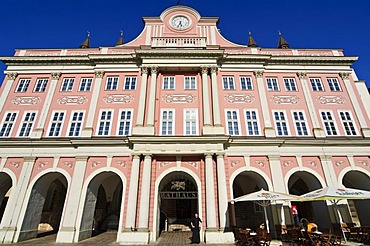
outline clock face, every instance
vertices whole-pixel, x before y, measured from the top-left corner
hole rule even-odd
[[[171,26],[175,28],[176,29],[182,30],[188,28],[190,24],[190,22],[188,18],[184,16],[178,16],[174,17],[171,21]]]

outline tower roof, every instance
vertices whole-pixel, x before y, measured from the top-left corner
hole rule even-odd
[[[121,31],[120,36],[120,37],[116,43],[115,47],[116,46],[118,46],[123,44],[123,31]]]
[[[86,32],[88,33],[87,37],[84,41],[80,46],[79,48],[90,48],[90,32]]]
[[[289,44],[283,37],[281,32],[279,30],[279,39],[278,48],[284,49],[288,49],[289,48]]]
[[[252,36],[251,32],[249,32],[248,44],[246,45],[249,47],[259,47]]]

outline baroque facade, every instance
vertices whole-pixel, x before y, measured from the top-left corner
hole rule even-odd
[[[346,56],[340,49],[292,49],[280,34],[279,48],[260,48],[250,35],[248,45],[235,44],[225,39],[217,29],[218,18],[203,17],[194,9],[183,6],[174,6],[163,11],[159,17],[144,17],[144,31],[135,39],[125,44],[121,38],[115,47],[90,48],[89,38],[77,49],[18,49],[12,57],[0,57],[7,66],[5,79],[0,90],[0,190],[1,214],[0,239],[2,243],[23,241],[35,237],[41,230],[51,230],[57,233],[56,242],[77,242],[90,237],[97,231],[117,230],[117,242],[125,244],[146,243],[157,240],[163,230],[170,230],[175,225],[185,225],[196,211],[203,220],[202,239],[208,243],[233,242],[232,227],[255,227],[264,221],[261,207],[249,202],[231,204],[233,198],[261,189],[300,195],[324,186],[341,186],[370,190],[370,98],[364,81],[359,80],[351,66],[358,58]],[[315,222],[322,228],[328,228],[339,220],[333,209],[326,202],[275,203],[267,209],[272,232],[276,234],[274,226],[281,223],[294,224],[290,209],[292,204],[298,208],[299,216]],[[369,202],[344,201],[339,205],[345,222],[369,225],[367,209]]]

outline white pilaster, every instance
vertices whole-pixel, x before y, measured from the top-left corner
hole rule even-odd
[[[350,73],[344,72],[338,74],[343,78],[344,84],[347,90],[351,101],[360,124],[361,130],[365,138],[366,137],[370,137],[370,130],[368,126],[362,111],[359,103],[357,99],[356,94],[354,90],[350,80],[349,79]]]
[[[61,221],[60,229],[57,235],[56,242],[59,243],[70,243],[77,242],[78,238],[78,233],[76,230],[80,223],[77,218],[78,214],[78,209],[77,209],[80,205],[83,185],[87,163],[88,157],[76,157],[76,161],[73,173],[73,178],[71,179],[71,183],[69,189],[66,199],[66,203],[63,214],[64,216]]]
[[[216,228],[216,213],[215,206],[214,181],[213,162],[211,154],[207,154],[205,158],[205,165],[206,181],[205,186],[206,184],[206,204],[207,226],[207,230],[211,228],[211,230]]]
[[[0,96],[0,112],[4,111],[3,110],[4,105],[7,98],[13,85],[16,78],[18,74],[14,72],[10,72],[6,74],[8,79],[3,85],[4,89],[1,95]]]
[[[58,81],[62,73],[58,72],[54,72],[51,74],[52,78],[49,89],[47,93],[43,107],[41,113],[39,117],[38,123],[36,127],[31,134],[31,138],[41,138],[44,132],[45,124],[47,116],[49,112],[49,109],[53,99],[57,84]]]
[[[139,224],[139,231],[148,231],[149,213],[150,192],[151,178],[151,167],[152,159],[150,155],[146,155],[144,159],[144,165],[142,175],[142,182],[140,200]]]
[[[226,219],[228,215],[227,212],[228,203],[227,190],[226,177],[225,168],[224,157],[222,154],[218,154],[217,157],[217,172],[218,192],[219,212],[219,216],[220,228],[224,228],[229,226],[229,225]]]
[[[99,70],[94,72],[96,77],[93,85],[93,89],[92,93],[91,100],[87,114],[86,126],[85,127],[82,131],[81,133],[81,137],[91,137],[93,134],[93,125],[97,107],[99,94],[101,89],[102,79],[104,75],[104,71]]]
[[[18,181],[18,183],[13,185],[12,191],[1,222],[0,235],[0,242],[5,243],[10,243],[18,241],[16,237],[17,230],[20,230],[21,224],[23,222],[23,218],[19,218],[23,207],[28,205],[28,201],[25,201],[26,193],[32,172],[33,166],[35,159],[34,157],[27,157],[29,158],[24,158],[24,160]]]
[[[310,92],[309,85],[308,87],[306,72],[297,72],[297,76],[298,76],[301,82],[302,88],[307,106],[310,117],[312,124],[314,136],[317,138],[324,138],[325,136],[325,132],[321,129],[316,112],[315,106],[314,106]]]
[[[276,137],[276,134],[272,126],[272,124],[266,94],[264,89],[263,72],[265,71],[259,70],[253,71],[257,81],[257,83],[258,91],[261,102],[262,114],[264,122],[264,131],[265,137]]]
[[[334,168],[332,163],[331,156],[326,156],[326,155],[324,156],[320,156],[321,163],[323,170],[325,178],[326,184],[328,186],[338,186],[337,179]]]
[[[280,162],[280,156],[268,156],[269,160],[269,164],[270,166],[273,185],[273,190],[277,192],[287,193],[285,189],[285,184],[281,167]]]
[[[138,105],[136,125],[133,129],[133,134],[136,135],[142,133],[142,129],[141,129],[144,125],[144,121],[145,107],[146,101],[147,83],[148,73],[148,69],[147,67],[143,67],[141,68],[142,76],[141,78],[140,93]]]
[[[126,225],[126,229],[132,230],[130,229],[136,227],[136,221],[137,201],[138,185],[139,177],[140,161],[140,157],[136,155],[133,158],[131,173],[130,178],[128,200],[127,204]]]
[[[204,126],[209,126],[211,125],[210,114],[210,106],[209,95],[208,76],[208,67],[201,67],[202,79],[202,89],[203,107],[203,122]]]
[[[153,66],[152,68],[151,66],[151,74],[150,87],[148,103],[147,123],[147,128],[150,128],[150,130],[148,129],[151,135],[154,135],[154,125],[155,111],[156,97],[157,77],[158,67]]]
[[[212,93],[212,102],[213,122],[213,127],[212,134],[218,134],[223,135],[224,133],[224,129],[221,123],[220,108],[219,102],[219,98],[217,78],[217,68],[218,67],[215,66],[211,67],[211,81],[212,89],[211,87]]]

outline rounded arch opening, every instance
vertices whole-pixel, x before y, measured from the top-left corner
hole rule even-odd
[[[11,190],[12,186],[13,186],[11,177],[7,174],[3,172],[1,172],[0,175],[0,222],[1,222],[7,205],[8,203],[9,198],[11,194]]]

